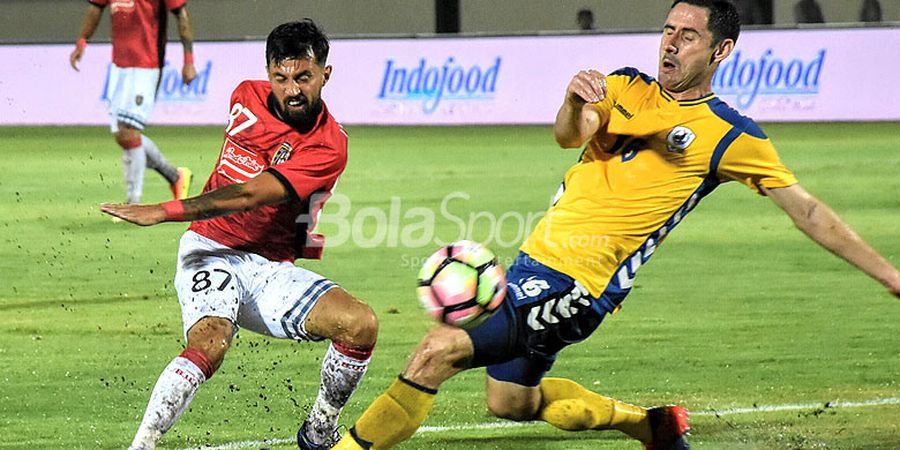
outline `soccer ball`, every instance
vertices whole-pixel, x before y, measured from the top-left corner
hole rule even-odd
[[[437,320],[450,325],[462,328],[471,328],[484,321],[497,309],[504,299],[506,291],[506,279],[503,269],[498,263],[496,257],[490,250],[480,243],[462,240],[450,244],[437,250],[424,263],[419,272],[417,293],[419,299],[429,313]]]

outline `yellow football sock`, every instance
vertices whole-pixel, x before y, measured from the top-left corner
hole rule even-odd
[[[556,378],[544,378],[541,382],[542,406],[539,415],[540,419],[560,429],[571,431],[615,429],[643,442],[649,442],[652,438],[651,431],[646,409],[597,394],[568,379]]]
[[[411,437],[423,422],[430,411],[437,391],[426,388],[399,377],[384,394],[375,399],[348,433],[334,446],[332,450],[361,450],[365,449],[380,450],[390,448]]]

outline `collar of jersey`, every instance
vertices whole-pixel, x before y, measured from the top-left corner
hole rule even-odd
[[[701,104],[707,102],[715,97],[715,94],[713,93],[694,99],[686,100],[676,100],[658,84],[659,89],[661,94],[666,100],[671,101],[677,102],[679,106],[692,106]]]

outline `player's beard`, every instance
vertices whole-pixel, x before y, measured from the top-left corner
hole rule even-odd
[[[310,130],[314,126],[319,115],[322,110],[323,104],[320,97],[310,103],[309,99],[301,95],[301,96],[284,99],[283,103],[277,105],[279,115],[283,121],[294,128],[304,132]],[[286,106],[289,100],[300,98],[306,103],[306,107],[302,111],[298,110],[292,110]]]

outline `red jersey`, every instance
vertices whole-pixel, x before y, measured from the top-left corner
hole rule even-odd
[[[229,121],[224,134],[224,143],[215,169],[204,187],[203,193],[235,183],[245,182],[265,171],[277,177],[291,194],[292,199],[282,203],[192,223],[189,229],[228,247],[258,254],[274,261],[293,261],[297,258],[320,258],[323,242],[322,237],[311,233],[318,214],[346,166],[348,141],[346,133],[324,106],[312,130],[304,134],[279,119],[270,111],[268,101],[271,91],[269,81],[242,81],[232,94]]]
[[[88,0],[94,5],[102,8],[111,4],[111,11],[113,64],[119,67],[159,68],[164,65],[164,55],[167,39],[166,28],[168,11],[174,10],[184,6],[187,0]]]

